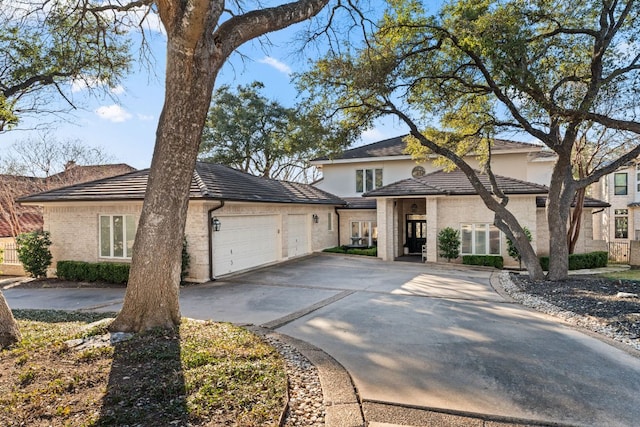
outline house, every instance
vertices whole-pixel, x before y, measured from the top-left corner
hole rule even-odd
[[[338,210],[339,244],[378,245],[378,258],[393,260],[406,253],[420,255],[425,244],[427,261],[440,261],[437,248],[437,234],[447,226],[460,231],[462,254],[489,254],[502,255],[506,265],[517,263],[508,256],[505,236],[493,225],[494,214],[485,206],[462,172],[456,171],[449,173],[440,170],[431,159],[418,163],[405,153],[406,145],[402,136],[348,150],[336,158],[320,158],[311,162],[323,171],[323,179],[314,184],[319,188],[342,197],[348,204]],[[533,245],[539,255],[548,255],[548,230],[545,211],[546,196],[555,156],[538,145],[495,139],[492,149],[492,168],[502,189],[509,197],[509,207],[523,225],[532,232]],[[591,212],[609,205],[604,202],[588,198],[583,214],[583,228],[576,252],[587,252],[594,249]],[[477,157],[471,155],[464,159],[475,168],[479,166]],[[481,175],[484,185],[489,187],[487,176]]]
[[[640,160],[636,160],[623,166],[614,172],[603,177],[591,187],[591,195],[609,203],[612,207],[597,212],[594,216],[594,236],[607,242],[610,248],[610,257],[618,261],[629,261],[629,244],[631,240],[640,240]]]
[[[224,275],[305,255],[337,244],[336,216],[335,208],[346,204],[344,200],[310,185],[280,181],[253,176],[222,165],[197,162],[193,176],[185,232],[191,259],[187,280],[202,282]],[[41,206],[43,210],[44,228],[50,232],[52,241],[53,269],[58,260],[130,262],[134,237],[145,193],[149,169],[57,189],[20,198],[18,202],[28,206]]]
[[[17,198],[41,191],[93,180],[122,174],[136,170],[127,164],[115,164],[80,166],[71,161],[65,165],[65,171],[46,177],[34,177],[15,175],[0,175],[0,248],[4,250],[4,263],[0,263],[0,271],[4,274],[23,275],[24,271],[17,258],[15,251],[15,238],[18,234],[43,229],[42,209],[38,206],[31,206],[21,205],[15,202]]]

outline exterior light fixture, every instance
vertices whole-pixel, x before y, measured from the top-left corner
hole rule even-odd
[[[221,222],[217,217],[213,217],[211,221],[212,228],[214,232],[220,231],[221,226]]]
[[[313,214],[312,217],[314,223],[318,223],[319,221],[319,216],[317,214]]]

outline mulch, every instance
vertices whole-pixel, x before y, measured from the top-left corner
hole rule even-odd
[[[633,339],[640,338],[640,282],[628,280],[609,279],[596,276],[572,276],[568,279],[563,281],[530,281],[528,276],[514,274],[511,279],[525,292],[537,296],[556,306],[580,315],[594,318]],[[635,297],[623,296],[626,294],[635,294]]]

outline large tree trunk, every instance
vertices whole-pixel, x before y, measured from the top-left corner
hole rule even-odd
[[[182,245],[191,183],[196,159],[217,73],[228,56],[243,43],[268,32],[280,29],[314,16],[325,6],[328,0],[301,0],[272,8],[266,8],[235,15],[222,23],[218,22],[224,11],[224,0],[170,0],[157,2],[158,12],[167,32],[167,66],[165,86],[165,100],[156,135],[156,141],[146,193],[133,249],[132,265],[123,307],[111,326],[112,331],[142,331],[157,327],[172,328],[180,323],[179,290]]]
[[[0,349],[7,347],[19,341],[21,337],[18,326],[8,305],[1,291],[0,292]]]
[[[582,223],[583,209],[586,192],[586,188],[580,188],[576,193],[575,202],[572,214],[567,237],[568,247],[568,254],[574,254],[575,250],[580,234]]]
[[[134,244],[131,270],[123,307],[111,326],[112,331],[141,331],[156,327],[171,328],[180,323],[179,294],[182,244],[188,205],[188,197],[203,127],[210,102],[214,81],[221,64],[208,50],[201,49],[191,55],[179,47],[179,42],[169,40],[168,46],[165,101],[156,136],[156,141],[145,199]]]
[[[575,190],[572,184],[571,164],[569,156],[558,153],[558,159],[554,168],[551,179],[549,193],[546,206],[549,231],[549,253],[550,257],[548,279],[554,281],[567,279],[568,275],[568,257],[569,253],[566,236],[567,236],[567,226],[570,209],[571,204],[575,195]]]

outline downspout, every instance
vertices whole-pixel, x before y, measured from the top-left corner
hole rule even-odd
[[[338,242],[338,246],[341,246],[340,241],[340,215],[338,212],[339,207],[335,206],[334,209],[335,212],[337,217],[337,224]]]
[[[216,280],[213,274],[213,266],[212,257],[213,253],[212,234],[213,233],[212,226],[212,218],[211,213],[225,206],[225,201],[221,200],[219,206],[212,208],[208,210],[207,218],[208,232],[208,237],[209,269],[209,280]]]

